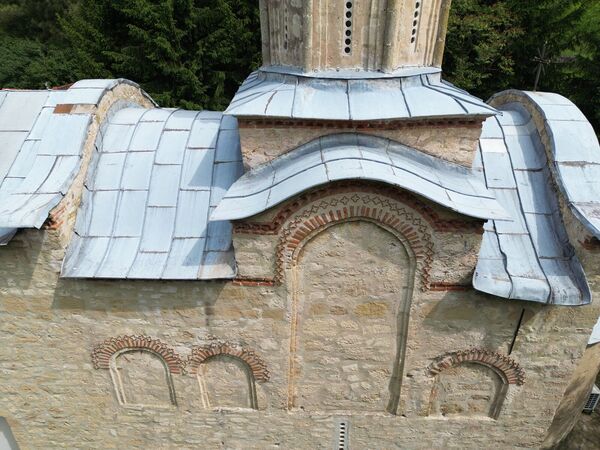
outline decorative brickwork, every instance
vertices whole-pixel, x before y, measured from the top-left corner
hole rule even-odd
[[[92,361],[96,369],[109,369],[110,365],[110,361],[113,355],[123,350],[133,350],[148,351],[162,357],[171,374],[182,374],[184,365],[180,357],[175,351],[159,340],[150,338],[151,337],[140,335],[142,336],[121,336],[108,339],[101,344],[95,346],[92,352]]]
[[[275,286],[275,280],[271,278],[248,278],[238,277],[233,280],[232,283],[237,286],[246,286],[250,287],[265,286]]]
[[[430,374],[434,376],[445,370],[459,365],[463,363],[475,363],[484,365],[493,369],[501,376],[507,384],[523,385],[525,380],[525,375],[524,371],[516,361],[509,357],[493,351],[473,348],[474,349],[465,350],[451,353],[441,358],[429,367]]]
[[[450,126],[466,126],[480,128],[483,116],[475,116],[471,118],[453,119],[455,118],[419,120],[421,119],[405,120],[355,121],[327,120],[285,119],[246,119],[242,118],[238,119],[240,128],[303,128],[326,129],[346,129],[350,128],[358,131],[362,131],[371,129],[384,130],[395,130],[405,128],[416,128],[423,127],[432,128],[437,127],[442,128],[446,128]]]
[[[426,290],[429,286],[429,276],[433,259],[433,244],[430,226],[418,216],[411,211],[392,199],[358,191],[354,190],[346,195],[332,196],[328,198],[318,197],[316,202],[297,214],[280,232],[279,242],[277,247],[276,270],[276,281],[282,282],[285,270],[293,265],[303,244],[319,232],[337,223],[356,220],[368,220],[382,226],[403,239],[410,248],[417,262],[417,271],[421,277],[421,288]]]
[[[483,221],[467,219],[463,220],[449,220],[441,218],[434,209],[412,193],[402,190],[373,183],[350,181],[344,181],[328,185],[305,193],[283,204],[274,219],[269,223],[239,222],[234,225],[236,233],[240,233],[264,235],[277,235],[281,227],[289,218],[306,204],[335,194],[346,193],[367,193],[381,196],[398,201],[410,207],[423,216],[434,230],[440,232],[469,232],[482,234]]]
[[[192,354],[188,357],[187,366],[191,368],[190,372],[196,374],[201,364],[214,357],[221,355],[227,355],[238,359],[246,363],[249,367],[256,381],[261,382],[267,382],[270,378],[270,373],[264,361],[253,351],[228,342],[218,341],[205,346],[196,346],[192,348]]]

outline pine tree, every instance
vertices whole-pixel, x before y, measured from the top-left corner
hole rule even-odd
[[[81,67],[76,77],[122,77],[135,80],[163,106],[180,106],[188,108],[224,109],[242,80],[260,61],[259,15],[256,6],[248,0],[132,0],[126,2],[115,2],[111,0],[84,0],[61,20],[61,25]]]

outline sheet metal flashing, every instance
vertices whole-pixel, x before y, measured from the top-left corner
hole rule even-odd
[[[236,270],[231,240],[232,230],[229,222],[208,222],[208,216],[243,170],[237,123],[234,118],[207,111],[125,108],[110,118],[97,143],[77,220],[73,239],[68,248],[60,276],[67,278],[144,279],[185,280],[234,278]]]
[[[356,179],[378,181],[411,191],[455,211],[472,217],[484,219],[510,219],[510,217],[486,188],[482,181],[468,169],[425,154],[388,139],[351,133],[321,137],[267,164],[254,169],[247,173],[232,186],[211,217],[212,220],[233,220],[245,218],[258,214],[308,189],[334,181]]]
[[[482,246],[473,282],[477,290],[505,298],[531,301],[550,304],[574,306],[591,303],[591,293],[582,267],[568,238],[559,210],[557,195],[553,188],[545,151],[532,117],[520,104],[509,104],[504,107],[502,116],[490,118],[485,122],[479,148],[479,154],[474,168],[484,174],[487,186],[513,218],[512,222],[491,221],[486,224]]]
[[[558,187],[567,200],[569,207],[576,217],[593,236],[600,239],[600,146],[596,133],[581,111],[568,99],[559,94],[510,90],[497,94],[491,98],[490,103],[501,105],[508,102],[520,102],[524,108],[539,114],[543,120],[543,129],[539,130],[548,143],[547,151],[552,159],[551,163]]]
[[[348,121],[383,120],[426,118],[488,117],[497,114],[497,110],[467,93],[442,80],[439,72],[423,72],[407,76],[392,76],[380,74],[372,78],[352,78],[351,72],[345,73],[334,72],[328,77],[311,76],[297,73],[258,70],[250,75],[240,88],[225,113],[239,117],[256,117],[335,120]]]

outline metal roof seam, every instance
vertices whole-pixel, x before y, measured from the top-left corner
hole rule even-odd
[[[147,220],[150,198],[150,184],[148,190],[148,194],[146,198],[146,202],[141,223],[142,225],[139,242],[137,244],[136,256],[134,258],[131,266],[128,270],[125,278],[129,278],[132,270],[135,264],[137,258],[137,254],[141,253],[142,249],[142,243],[144,236],[144,232],[146,229],[146,218]],[[153,162],[152,167],[150,171],[150,180],[152,180],[152,176],[154,173],[156,165],[156,160],[158,152],[158,148],[162,139],[164,135],[164,131],[167,122],[177,110],[173,110],[164,120],[162,129],[160,137],[153,156]],[[140,120],[136,126],[136,132],[139,124],[142,120]],[[134,133],[130,142],[131,143],[136,133]],[[166,259],[164,264],[166,265]],[[144,115],[148,113],[144,113]]]
[[[404,88],[403,84],[402,79],[399,79],[399,88],[402,95],[409,118],[413,118],[414,117],[409,104],[406,97],[406,93],[404,92]]]
[[[421,83],[423,87],[430,90],[439,93],[441,92],[434,88],[428,83],[425,83],[423,79],[423,75],[421,75],[420,78]],[[466,114],[469,114],[469,112],[465,106],[455,97],[453,95],[449,95],[458,105]]]
[[[183,161],[185,158],[185,154],[188,150],[188,146],[191,138],[191,133],[194,122],[195,122],[200,114],[200,111],[197,111],[195,115],[189,130],[184,130],[188,132],[186,141],[184,153],[182,157],[182,161],[180,165],[179,177],[177,184],[178,188],[177,193],[176,205],[179,205],[182,190],[180,188],[182,184],[183,176]],[[168,263],[168,255],[167,257],[167,261],[165,261],[165,265],[162,270],[160,278],[163,278],[167,269]],[[167,254],[170,255],[173,248],[173,234],[171,241]],[[175,233],[176,224],[175,224],[173,233]]]
[[[525,213],[521,196],[521,193],[518,188],[518,182],[514,174],[514,165],[513,158],[510,151],[506,138],[506,133],[504,128],[500,122],[500,120],[496,117],[495,119],[498,123],[503,137],[504,143],[507,149],[508,158],[510,162],[512,171],[511,172],[515,182],[517,186],[517,195],[519,199],[519,203],[521,214],[525,215]],[[552,287],[550,283],[547,275],[544,269],[540,263],[539,265],[539,251],[536,247],[531,236],[531,231],[528,223],[525,220],[525,227],[528,232],[528,236],[534,251],[538,260],[538,264],[545,278],[550,291],[547,301],[547,304],[552,298]]]
[[[114,234],[117,221],[117,211],[119,211],[123,197],[122,192],[119,192],[117,200],[117,204],[115,207],[115,213],[112,224],[111,229],[111,236],[115,235]],[[106,247],[104,254],[97,267],[94,273],[94,278],[97,277],[99,272],[107,258],[110,245],[110,242]],[[125,152],[126,154],[125,158],[119,179],[118,187],[119,191],[123,183],[126,164],[127,160],[128,152]],[[137,130],[137,128],[144,117],[148,114],[151,109],[147,109],[141,116],[138,120],[135,126]],[[127,145],[128,150],[133,141],[135,134],[135,130],[129,137],[129,141]],[[104,152],[102,152],[98,155],[100,155]],[[140,240],[141,242],[141,235]]]
[[[18,151],[18,153],[22,151],[23,147],[27,141],[29,136],[31,136],[32,133],[35,128],[36,123],[38,122],[44,109],[43,106],[37,114],[34,122],[29,130],[25,130],[23,131],[28,133],[26,137]],[[6,173],[7,175],[11,173],[11,171],[14,166],[17,159],[18,158],[15,158],[8,169]],[[47,94],[45,102],[47,102],[47,101],[49,97],[49,93]],[[4,98],[2,103],[1,102],[0,104],[0,108],[1,108],[3,102],[4,104]],[[5,98],[7,97],[6,95]]]

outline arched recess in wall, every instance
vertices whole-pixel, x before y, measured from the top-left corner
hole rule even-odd
[[[288,374],[288,408],[311,410],[356,410],[387,411],[396,415],[398,409],[409,313],[416,275],[428,266],[428,254],[432,249],[430,230],[413,210],[388,198],[364,193],[348,192],[320,198],[309,204],[288,219],[279,232],[278,264],[282,279],[288,284],[292,307],[290,355]]]
[[[520,385],[524,384],[524,371],[513,359],[495,352],[477,349],[471,349],[463,351],[452,353],[441,358],[429,368],[430,374],[435,376],[429,407],[430,415],[474,417],[488,417],[497,419],[501,411],[510,384]]]
[[[182,374],[184,365],[178,355],[164,343],[146,336],[124,336],[110,339],[95,347],[92,354],[93,363],[96,369],[109,369],[115,392],[119,404],[127,406],[140,406],[165,407],[176,406],[176,397],[171,374]]]
[[[233,408],[258,409],[258,402],[256,390],[256,382],[262,383],[269,380],[270,374],[263,360],[254,351],[226,342],[216,342],[209,345],[200,347],[194,347],[188,361],[188,371],[197,377],[203,406],[207,409]]]

